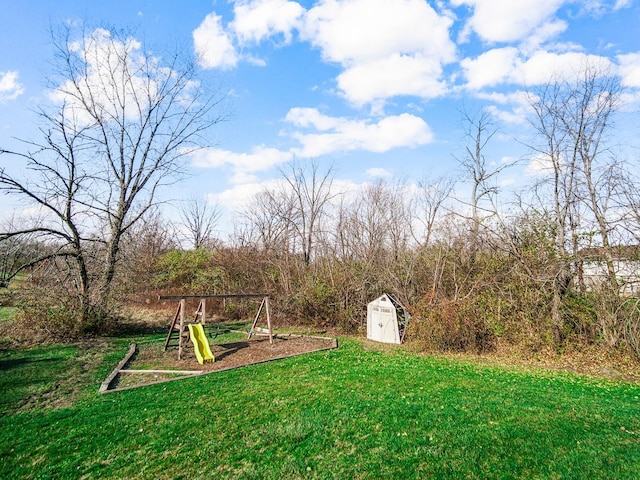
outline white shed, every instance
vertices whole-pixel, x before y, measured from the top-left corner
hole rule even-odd
[[[367,338],[379,342],[401,344],[404,339],[406,328],[410,315],[402,304],[395,298],[388,294],[384,294],[369,303],[367,309]]]

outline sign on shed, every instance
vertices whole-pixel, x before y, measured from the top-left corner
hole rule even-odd
[[[367,309],[367,338],[379,342],[401,344],[404,338],[407,324],[410,316],[405,308],[397,299],[386,293],[369,303]]]

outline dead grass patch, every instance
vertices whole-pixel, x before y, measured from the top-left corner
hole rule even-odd
[[[422,350],[418,345],[409,343],[409,349],[414,353],[442,358],[473,361],[478,363],[506,368],[514,367],[525,368],[538,368],[557,371],[562,371],[593,376],[617,381],[640,382],[640,362],[628,354],[620,351],[605,349],[601,345],[585,346],[560,352],[550,348],[544,348],[534,352],[516,346],[505,344],[498,344],[494,351],[482,354],[466,353],[448,353]]]

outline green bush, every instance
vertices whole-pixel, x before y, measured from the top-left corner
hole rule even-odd
[[[173,250],[157,258],[154,268],[155,274],[151,282],[155,288],[172,289],[172,288],[187,289],[201,293],[212,293],[223,286],[222,271],[214,265],[215,256],[211,251],[203,248],[195,250]]]

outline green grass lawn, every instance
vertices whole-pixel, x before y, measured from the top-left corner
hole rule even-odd
[[[99,395],[98,386],[128,348],[126,342],[85,347],[71,346],[0,352],[0,478],[245,478],[250,479],[351,478],[640,478],[640,385],[603,381],[567,374],[488,367],[466,362],[416,356],[396,348],[383,352],[364,349],[360,341],[343,339],[338,349],[139,389]],[[45,401],[62,388],[74,392],[68,404]]]
[[[5,322],[12,319],[15,314],[17,310],[16,308],[12,307],[8,307],[0,306],[0,322]]]

